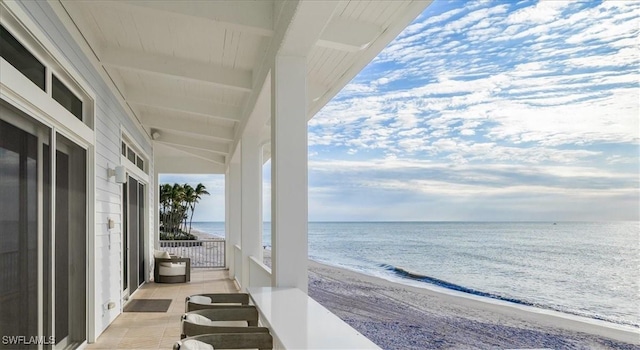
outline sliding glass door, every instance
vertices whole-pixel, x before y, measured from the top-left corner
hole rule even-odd
[[[123,233],[123,289],[125,299],[135,291],[145,280],[145,255],[144,228],[145,185],[129,175],[127,183],[123,187],[123,225],[125,229]]]
[[[0,119],[0,296],[0,332],[4,335],[37,335],[38,331],[38,208],[39,174],[40,176],[42,163],[38,145],[42,143],[38,135],[42,133],[47,134],[43,126],[25,123],[15,117],[13,125]],[[1,348],[24,348],[23,344],[6,344],[2,341]],[[23,129],[14,125],[22,124]]]
[[[66,346],[72,344],[80,344],[85,340],[86,318],[86,237],[87,219],[86,184],[86,151],[63,136],[56,135],[56,144],[57,148],[56,157],[55,253],[55,335],[56,343]]]
[[[0,339],[0,349],[36,348],[38,343],[49,349],[54,344],[60,347],[76,347],[86,340],[87,298],[87,179],[86,150],[60,134],[0,101]]]

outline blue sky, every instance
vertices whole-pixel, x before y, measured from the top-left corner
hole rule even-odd
[[[436,1],[309,122],[309,220],[314,221],[445,220],[517,221],[526,220],[639,220],[639,186],[640,50],[639,45],[640,1],[581,2],[537,1]],[[204,182],[213,193],[196,212],[196,220],[219,220],[224,218],[224,178],[162,176],[161,181]],[[269,164],[265,165],[265,219],[269,218]]]

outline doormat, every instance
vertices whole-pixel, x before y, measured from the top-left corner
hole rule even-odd
[[[167,312],[168,309],[173,299],[132,299],[126,304],[124,308],[124,312]]]

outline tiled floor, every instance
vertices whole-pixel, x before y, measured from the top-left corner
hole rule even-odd
[[[167,284],[158,284],[151,282],[144,285],[133,295],[133,299],[173,299],[168,311],[164,313],[123,312],[115,320],[99,337],[95,343],[87,345],[87,349],[172,349],[173,344],[179,339],[180,329],[180,318],[184,311],[184,301],[187,296],[200,293],[220,293],[237,292],[236,285],[229,279],[227,270],[199,269],[192,269],[191,282],[187,283]]]

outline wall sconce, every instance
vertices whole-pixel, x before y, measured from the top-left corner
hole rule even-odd
[[[115,167],[115,169],[108,168],[108,177],[110,178],[115,176],[115,182],[120,184],[128,182],[127,181],[127,175],[125,167],[121,165]]]

